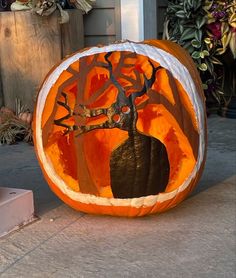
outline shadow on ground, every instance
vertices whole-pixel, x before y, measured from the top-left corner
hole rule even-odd
[[[41,215],[45,213],[49,210],[58,206],[63,203],[52,193],[44,179],[36,158],[33,147],[27,144],[21,143],[20,144],[9,146],[4,145],[0,146],[0,186],[7,187],[20,188],[32,190],[34,194],[36,214]],[[227,119],[216,116],[213,116],[208,119],[208,151],[205,169],[202,177],[198,185],[191,195],[193,196],[234,176],[235,176],[236,162],[236,121],[232,119]]]
[[[207,158],[205,167],[202,178],[192,194],[192,197],[200,192],[208,189],[213,186],[218,184],[223,183],[222,186],[224,186],[223,182],[232,177],[235,181],[236,169],[236,119],[228,119],[216,116],[213,116],[208,119],[208,139]]]
[[[19,277],[48,277],[52,278],[69,277],[101,278],[112,277],[116,278],[131,277],[165,278],[170,277],[176,278],[183,277],[219,277],[232,278],[236,277],[235,268],[235,190],[236,148],[235,144],[236,132],[236,121],[217,117],[208,118],[209,128],[209,142],[207,162],[202,179],[190,197],[175,208],[162,214],[133,219],[104,216],[97,216],[80,213],[61,203],[50,190],[43,178],[34,154],[33,147],[23,144],[12,146],[0,146],[0,179],[1,186],[16,187],[34,190],[36,212],[41,216],[39,220],[28,226],[1,239],[0,246],[0,278]]]

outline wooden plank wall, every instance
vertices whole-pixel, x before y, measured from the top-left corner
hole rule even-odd
[[[120,0],[96,0],[96,4],[90,12],[86,15],[84,15],[84,26],[85,46],[93,46],[99,44],[107,44],[121,39],[121,32],[120,9]]]
[[[158,0],[143,0],[143,6],[144,24],[144,38],[145,40],[152,39],[156,39],[157,37],[157,14]]]
[[[107,44],[121,39],[121,27],[120,0],[97,0],[95,5],[93,9],[86,15],[84,15],[85,46],[92,46],[98,44]],[[144,16],[144,39],[151,39],[162,38],[164,17],[167,6],[167,0],[143,0]]]
[[[59,14],[55,13],[48,17],[43,17],[33,14],[29,11],[5,12],[0,12],[0,106],[3,105],[13,109],[15,108],[15,99],[19,98],[29,109],[33,109],[35,97],[41,84],[49,70],[64,57],[69,54],[84,46],[83,33],[83,24],[82,13],[77,10],[69,10],[70,16],[70,22],[64,25],[59,25]]]
[[[3,92],[2,84],[1,79],[1,74],[0,77],[0,107],[4,105]],[[0,57],[0,66],[1,64],[1,55]]]
[[[164,19],[167,6],[167,0],[143,0],[144,20],[144,39],[160,39],[162,38],[163,30]]]
[[[157,37],[158,39],[162,39],[163,31],[163,27],[165,15],[167,7],[167,2],[169,1],[165,0],[157,0]]]

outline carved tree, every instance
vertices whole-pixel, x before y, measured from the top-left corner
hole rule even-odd
[[[198,144],[198,133],[194,128],[189,114],[184,105],[177,105],[182,101],[179,96],[173,76],[167,71],[175,102],[175,104],[171,104],[166,97],[156,92],[152,88],[156,78],[156,73],[163,68],[155,65],[149,58],[148,62],[152,70],[149,79],[144,72],[140,71],[135,67],[136,53],[124,52],[120,52],[120,56],[118,62],[114,63],[112,59],[113,52],[107,52],[101,60],[101,54],[97,54],[93,56],[84,57],[79,60],[79,66],[78,71],[70,66],[67,71],[73,75],[58,89],[57,102],[58,106],[62,106],[68,113],[59,119],[54,119],[54,124],[65,128],[64,135],[73,132],[75,139],[76,153],[78,164],[79,187],[81,192],[90,194],[99,195],[99,190],[94,183],[90,175],[85,156],[83,145],[83,135],[88,132],[97,129],[119,128],[128,132],[129,139],[112,152],[110,162],[111,186],[114,197],[118,198],[137,197],[157,194],[164,191],[168,182],[170,169],[167,152],[165,146],[158,139],[139,133],[136,127],[137,117],[137,110],[142,108],[147,104],[157,104],[162,103],[176,118],[183,131],[185,130],[185,126],[193,131],[194,136],[190,140],[191,145]],[[85,77],[96,67],[107,71],[108,78],[101,87],[85,98],[84,91],[90,81]],[[117,90],[117,98],[109,107],[103,108],[91,108],[92,104],[103,95],[111,85]],[[77,82],[77,91],[75,105],[73,109],[68,104],[66,87],[74,82]],[[139,106],[135,104],[136,98],[141,97],[146,94],[148,97],[147,101]],[[46,124],[50,125],[50,122],[55,115],[56,107],[54,107],[53,113]],[[74,125],[70,125],[65,122],[73,116],[74,121]],[[101,119],[100,124],[93,124],[94,119]],[[123,69],[130,70],[133,74],[125,74]],[[121,80],[125,81],[126,85],[122,85]],[[124,173],[121,178],[120,173]],[[185,121],[182,120],[185,116]]]

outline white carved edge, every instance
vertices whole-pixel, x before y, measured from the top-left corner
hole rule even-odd
[[[45,81],[40,91],[36,107],[36,143],[36,147],[38,152],[38,156],[47,174],[54,184],[58,186],[63,193],[73,200],[88,204],[93,204],[109,206],[132,206],[137,208],[153,206],[157,202],[163,202],[172,198],[187,188],[195,177],[203,161],[205,148],[205,144],[204,135],[205,131],[204,120],[204,108],[196,89],[195,85],[187,68],[182,63],[169,53],[156,47],[145,44],[140,44],[132,42],[125,42],[123,43],[110,45],[102,47],[94,47],[79,53],[75,54],[64,61],[53,71]],[[187,179],[176,189],[171,192],[143,197],[127,199],[121,199],[98,197],[89,194],[85,194],[73,191],[56,173],[51,163],[47,158],[43,149],[41,123],[41,119],[46,99],[50,89],[59,77],[61,73],[69,67],[75,61],[82,57],[104,52],[109,52],[112,51],[128,51],[147,56],[156,61],[163,67],[169,70],[177,80],[179,80],[185,90],[188,94],[190,100],[194,108],[199,130],[199,149],[197,162],[193,170]]]

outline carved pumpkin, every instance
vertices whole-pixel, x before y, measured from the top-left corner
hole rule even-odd
[[[146,41],[142,43],[126,42],[85,49],[65,59],[49,73],[40,90],[36,104],[34,122],[34,137],[36,152],[45,177],[54,193],[72,207],[84,212],[125,216],[140,216],[164,211],[180,203],[193,189],[200,177],[205,160],[206,146],[206,131],[204,98],[199,77],[192,60],[184,50],[174,43],[167,41]]]

